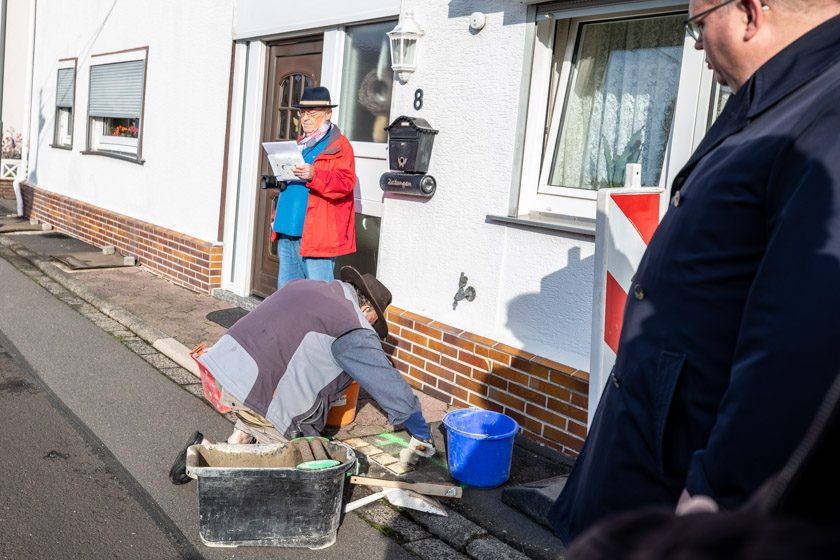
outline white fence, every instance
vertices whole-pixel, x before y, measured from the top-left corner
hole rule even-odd
[[[9,179],[13,180],[17,178],[20,169],[21,159],[2,159],[0,162],[0,179]]]

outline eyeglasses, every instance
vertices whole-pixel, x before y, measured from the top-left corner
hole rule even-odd
[[[320,113],[325,112],[325,109],[319,108],[314,108],[310,109],[299,109],[297,113],[301,116],[308,115],[316,115]]]
[[[694,15],[684,21],[684,25],[689,35],[696,41],[701,41],[703,31],[702,24],[702,20],[712,12],[729,4],[736,0],[724,0],[723,2],[711,8]]]

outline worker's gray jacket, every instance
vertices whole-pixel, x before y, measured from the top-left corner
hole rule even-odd
[[[245,317],[241,319],[209,350],[199,358],[223,387],[232,395],[251,409],[267,418],[281,434],[291,439],[299,431],[307,435],[317,435],[323,428],[329,403],[351,383],[352,379],[337,362],[331,350],[332,342],[354,329],[373,329],[358,307],[353,286],[339,281],[325,282],[302,280],[292,282],[273,294]]]

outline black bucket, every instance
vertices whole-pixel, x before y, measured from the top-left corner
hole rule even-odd
[[[263,546],[324,548],[334,544],[340,519],[345,473],[355,464],[356,458],[352,447],[339,442],[330,442],[322,438],[327,455],[340,462],[336,466],[318,470],[307,470],[296,468],[302,462],[299,450],[293,444],[251,445],[215,444],[190,446],[187,456],[187,473],[198,482],[199,531],[202,541],[209,546]]]

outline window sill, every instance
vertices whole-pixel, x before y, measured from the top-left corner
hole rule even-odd
[[[486,221],[492,223],[497,223],[514,225],[532,228],[564,232],[594,237],[596,230],[595,220],[568,216],[539,214],[538,213],[515,216],[486,215]]]
[[[69,145],[53,144],[48,145],[53,148],[60,149],[68,150],[72,150],[72,144]]]
[[[84,155],[95,155],[102,156],[129,162],[141,165],[145,164],[145,160],[134,157],[111,152],[102,151],[82,150],[80,153]]]

